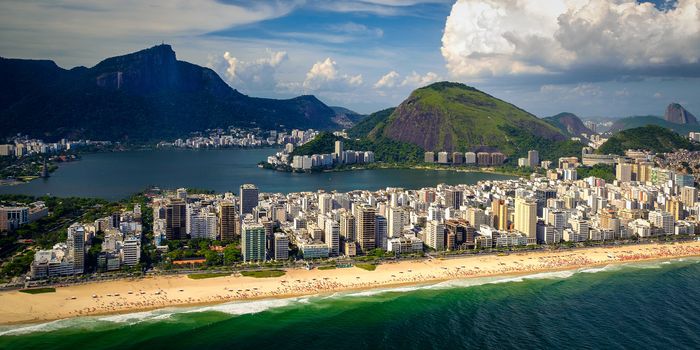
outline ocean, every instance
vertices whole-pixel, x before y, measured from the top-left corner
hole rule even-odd
[[[686,258],[526,275],[469,279],[407,287],[350,292],[285,299],[250,301],[184,308],[171,308],[120,315],[76,318],[33,325],[0,327],[0,349],[303,349],[663,349],[700,349],[700,258]]]

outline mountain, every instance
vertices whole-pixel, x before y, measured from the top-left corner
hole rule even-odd
[[[386,121],[389,117],[394,112],[395,108],[389,108],[371,114],[362,120],[353,127],[347,131],[349,137],[355,138],[359,138],[371,136],[375,136],[369,134],[374,130],[383,130]]]
[[[651,125],[655,125],[672,130],[680,134],[686,135],[690,132],[700,132],[700,125],[686,124],[679,124],[670,122],[655,116],[633,116],[616,120],[611,127],[608,132],[614,133],[619,131]]]
[[[486,146],[498,149],[507,155],[522,154],[523,141],[527,139],[527,143],[553,142],[566,140],[567,136],[550,124],[517,107],[464,84],[448,82],[439,82],[416,90],[386,118],[376,118],[377,124],[366,134],[375,138],[384,137],[392,140],[414,144],[426,150],[437,151],[465,151],[477,147]],[[358,126],[366,127],[361,122]]]
[[[336,113],[333,119],[332,119],[334,123],[343,128],[350,128],[360,121],[366,117],[366,115],[360,114],[344,107],[334,106],[329,107]]]
[[[642,127],[634,128],[621,131],[613,135],[602,145],[595,151],[600,154],[611,154],[624,155],[624,151],[628,149],[645,149],[660,153],[670,152],[676,149],[699,150],[700,146],[694,144],[687,138],[682,136],[667,128],[655,125],[650,125]]]
[[[564,112],[550,117],[544,118],[544,120],[556,127],[565,134],[578,137],[584,134],[591,135],[595,133],[587,127],[586,127],[579,117],[572,113]]]
[[[698,122],[694,115],[687,111],[684,107],[677,103],[670,103],[667,107],[664,117],[665,120],[672,123],[681,124],[687,124],[698,125]]]
[[[280,127],[325,129],[338,128],[333,121],[337,113],[313,96],[304,96],[283,100],[249,97],[230,87],[213,70],[176,59],[175,51],[168,45],[158,45],[135,53],[106,59],[91,68],[81,67],[66,70],[47,60],[29,60],[0,58],[0,74],[3,78],[0,88],[0,136],[22,133],[51,140],[65,137],[110,140],[154,140],[184,136],[188,133],[209,128],[232,126],[274,128]]]

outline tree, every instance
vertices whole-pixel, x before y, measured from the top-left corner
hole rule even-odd
[[[209,250],[205,252],[206,265],[210,266],[214,266],[221,265],[222,263],[222,259],[221,255],[217,252],[210,250]]]
[[[241,250],[233,244],[229,244],[223,251],[223,263],[227,266],[231,266],[238,262],[242,261],[242,257]]]

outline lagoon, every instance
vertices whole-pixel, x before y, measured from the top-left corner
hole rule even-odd
[[[48,179],[40,179],[24,184],[0,187],[0,194],[52,195],[62,197],[93,197],[111,200],[118,200],[151,187],[156,186],[165,189],[173,189],[181,187],[211,190],[218,192],[238,192],[238,187],[244,183],[254,183],[264,192],[279,192],[284,193],[304,191],[333,190],[344,192],[361,189],[374,190],[389,187],[401,187],[409,189],[417,189],[442,183],[451,184],[473,184],[479,181],[491,179],[498,180],[514,178],[510,176],[490,173],[408,169],[379,169],[317,173],[286,173],[258,168],[256,164],[278,150],[270,148],[254,149],[181,150],[177,149],[151,150],[85,154],[80,161],[62,164]]]

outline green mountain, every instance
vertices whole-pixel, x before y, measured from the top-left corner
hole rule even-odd
[[[650,116],[634,116],[620,119],[615,121],[608,132],[613,133],[628,129],[637,128],[649,125],[654,125],[673,130],[674,131],[680,134],[686,135],[690,132],[700,132],[700,125],[694,124],[679,124],[668,121],[659,117],[648,115]]]
[[[634,128],[621,131],[615,134],[595,151],[600,154],[611,154],[624,155],[624,151],[628,149],[645,149],[660,153],[670,152],[676,149],[700,150],[700,145],[693,143],[687,138],[676,133],[670,129],[655,125],[650,125],[642,127]]]
[[[79,67],[68,70],[59,67],[52,61],[44,61],[0,58],[0,74],[3,78],[0,88],[0,137],[21,133],[50,140],[66,137],[108,140],[154,140],[177,137],[209,128],[232,126],[274,128],[305,128],[330,129],[339,127],[333,122],[336,112],[313,96],[302,96],[286,100],[249,97],[230,87],[213,70],[176,59],[175,53],[169,45],[158,45],[151,48],[125,55],[106,59],[91,68]]]
[[[334,119],[332,119],[334,123],[343,128],[350,128],[368,116],[356,112],[346,108],[337,106],[329,106],[335,113]]]
[[[498,99],[476,89],[459,83],[439,82],[416,90],[385,119],[377,117],[378,123],[367,135],[377,138],[383,137],[392,140],[413,144],[425,150],[440,151],[464,151],[485,146],[498,149],[508,156],[522,154],[522,145],[518,139],[533,138],[556,142],[564,141],[568,138],[557,128],[529,113],[513,105]]]
[[[565,134],[571,136],[576,136],[578,137],[585,133],[585,134],[590,135],[594,133],[587,127],[584,124],[579,117],[572,113],[564,112],[550,117],[544,118],[544,120],[556,127]]]
[[[382,130],[385,125],[386,121],[393,112],[394,112],[395,108],[389,108],[371,114],[362,120],[353,127],[347,131],[348,136],[353,138],[374,137],[376,133],[370,134],[373,130]]]

